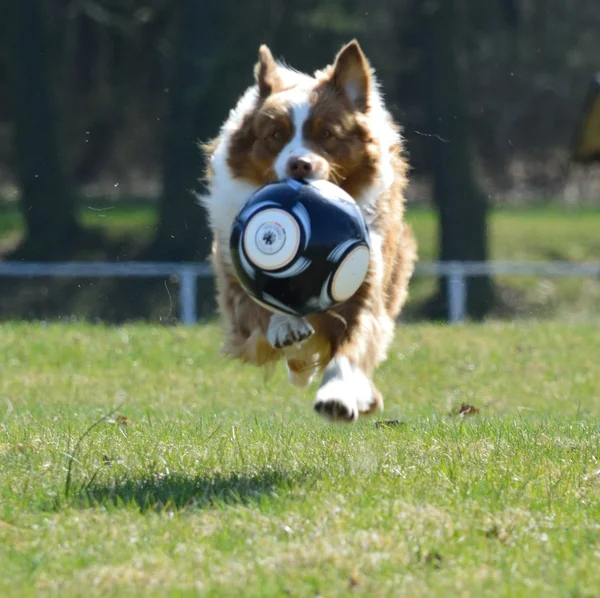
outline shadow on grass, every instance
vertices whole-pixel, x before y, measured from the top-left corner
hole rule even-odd
[[[299,471],[289,472],[267,469],[250,474],[232,473],[228,475],[216,474],[205,476],[189,476],[182,474],[156,474],[138,479],[126,478],[106,483],[94,483],[74,496],[74,506],[81,508],[91,508],[101,506],[117,508],[138,508],[142,512],[170,510],[219,508],[228,505],[244,505],[261,504],[278,498],[306,480],[308,475]]]

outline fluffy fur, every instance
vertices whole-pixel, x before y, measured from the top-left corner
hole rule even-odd
[[[214,236],[213,264],[216,271],[219,309],[226,325],[225,354],[270,370],[278,360],[286,360],[290,382],[302,387],[318,376],[322,377],[313,408],[331,420],[352,421],[383,407],[383,399],[371,380],[373,372],[385,358],[394,333],[395,321],[405,303],[416,256],[416,245],[404,218],[404,196],[407,172],[400,131],[385,107],[374,74],[357,41],[353,41],[341,49],[332,64],[310,76],[291,69],[275,61],[268,47],[260,46],[254,85],[247,89],[222,126],[218,137],[203,146],[207,160],[208,195],[202,200],[208,212]],[[273,314],[251,300],[235,278],[228,253],[229,234],[233,219],[249,196],[263,184],[294,175],[331,180],[349,193],[359,205],[370,228],[372,240],[372,259],[366,280],[351,300],[329,312],[300,319]]]

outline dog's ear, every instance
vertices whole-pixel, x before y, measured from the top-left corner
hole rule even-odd
[[[331,81],[334,86],[343,92],[359,111],[365,112],[369,106],[369,99],[372,82],[371,81],[371,68],[358,42],[359,41],[353,40],[342,48],[338,53],[334,62],[331,74]]]
[[[281,80],[277,71],[277,64],[269,48],[264,44],[259,47],[259,59],[255,66],[254,71],[255,79],[259,89],[260,98],[266,98],[281,86]]]

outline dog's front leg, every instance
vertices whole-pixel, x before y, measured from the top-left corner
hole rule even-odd
[[[383,408],[383,398],[371,380],[359,365],[344,355],[336,355],[330,362],[326,369],[314,403],[314,410],[327,419],[334,421],[355,421],[362,415],[369,414],[378,409]]]
[[[372,382],[372,376],[378,365],[386,359],[389,346],[393,339],[395,324],[385,309],[384,296],[382,286],[383,259],[378,247],[374,245],[372,267],[366,284],[338,311],[348,326],[340,339],[332,338],[332,354],[316,396],[314,408],[317,412],[328,419],[342,421],[354,421],[362,414],[368,414],[383,407],[383,398]]]
[[[314,409],[321,415],[333,421],[354,421],[361,416],[383,408],[383,397],[372,382],[372,375],[376,367],[385,359],[389,345],[392,339],[394,323],[387,315],[377,315],[369,311],[365,311],[345,342],[341,344],[326,367],[314,404]]]

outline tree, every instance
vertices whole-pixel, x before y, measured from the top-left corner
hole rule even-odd
[[[487,201],[477,182],[473,170],[469,142],[469,126],[466,114],[466,102],[462,72],[458,62],[455,0],[438,0],[430,2],[417,2],[422,64],[422,98],[429,130],[428,146],[434,185],[434,198],[439,214],[439,259],[443,261],[458,260],[483,261],[488,259]],[[471,317],[482,318],[493,305],[494,291],[491,279],[486,276],[467,279],[467,312]],[[431,316],[447,318],[448,313],[446,294],[447,280],[441,277],[437,293],[428,306]]]
[[[20,206],[26,224],[26,236],[15,256],[39,259],[50,259],[64,250],[77,239],[81,230],[78,222],[76,200],[66,172],[59,140],[54,96],[50,80],[51,60],[47,33],[44,23],[43,5],[41,0],[21,0],[12,3],[11,60],[16,167],[21,194]]]
[[[172,32],[172,50],[166,119],[163,143],[163,189],[159,204],[159,230],[146,256],[152,259],[201,261],[207,258],[211,249],[212,238],[206,212],[199,204],[195,194],[206,191],[202,180],[204,165],[199,143],[208,141],[218,133],[218,127],[245,86],[253,82],[252,74],[259,42],[265,32],[260,29],[262,11],[259,7],[266,8],[271,0],[262,0],[258,3],[240,3],[230,0],[218,2],[202,2],[198,0],[180,0],[177,6]],[[216,306],[213,280],[201,279],[199,285],[200,312],[210,314]],[[245,52],[245,48],[252,48],[252,53]]]
[[[173,50],[163,146],[163,189],[159,207],[159,230],[150,253],[162,259],[179,260],[200,260],[206,258],[210,249],[211,237],[206,215],[194,195],[194,191],[201,191],[202,157],[198,148],[198,141],[207,139],[215,132],[207,130],[213,121],[211,111],[207,101],[211,94],[206,92],[211,86],[212,71],[209,64],[215,53],[219,29],[215,24],[215,3],[206,3],[195,0],[181,0],[176,13],[173,31]]]

